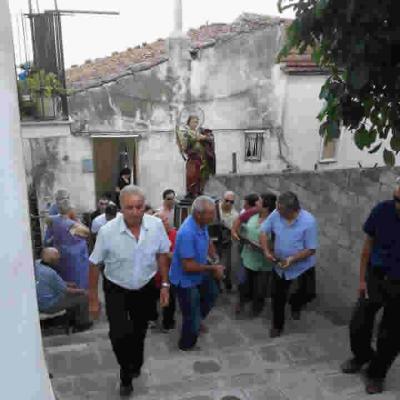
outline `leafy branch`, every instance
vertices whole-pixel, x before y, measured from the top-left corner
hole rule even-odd
[[[294,48],[301,54],[311,48],[313,62],[329,72],[329,76],[321,89],[320,97],[325,103],[318,117],[321,123],[319,133],[329,139],[339,137],[341,126],[353,133],[355,145],[360,149],[367,149],[371,154],[379,151],[385,143],[383,158],[387,165],[395,165],[395,157],[400,151],[400,26],[397,20],[397,2],[389,0],[305,0],[278,0],[279,11],[293,9],[296,17],[287,30],[287,40],[279,55],[278,60],[286,58]],[[390,141],[386,144],[388,137]]]

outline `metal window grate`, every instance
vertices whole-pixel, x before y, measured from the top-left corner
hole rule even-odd
[[[262,154],[263,138],[263,132],[258,131],[256,132],[245,132],[245,161],[261,161]]]

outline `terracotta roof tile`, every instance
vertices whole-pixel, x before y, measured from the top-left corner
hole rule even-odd
[[[133,48],[129,48],[125,51],[121,52],[115,52],[110,56],[102,58],[98,58],[93,61],[87,60],[83,65],[70,67],[66,72],[67,83],[69,87],[78,88],[83,88],[100,82],[109,80],[112,77],[124,74],[132,68],[136,69],[140,65],[148,68],[165,60],[167,55],[166,42],[163,38],[158,41]],[[272,25],[284,23],[286,25],[290,23],[290,20],[274,17],[246,13],[241,15],[238,19],[231,24],[215,23],[202,26],[197,29],[190,29],[187,34],[190,39],[192,48],[204,48],[214,43],[219,40],[223,40],[242,33],[249,32],[264,28]]]

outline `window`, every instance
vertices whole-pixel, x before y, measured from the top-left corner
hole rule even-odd
[[[263,135],[264,131],[245,131],[245,161],[261,161],[262,151],[263,139]]]
[[[320,160],[321,163],[336,162],[337,160],[337,154],[339,142],[339,137],[337,138],[329,138],[325,135],[321,141]]]

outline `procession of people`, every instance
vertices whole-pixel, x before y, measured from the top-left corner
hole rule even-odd
[[[238,195],[228,189],[218,201],[202,193],[213,162],[211,135],[195,130],[199,121],[190,116],[184,138],[188,159],[187,193],[191,203],[191,214],[183,222],[175,219],[176,191],[167,188],[161,193],[162,205],[154,209],[147,203],[144,191],[131,183],[127,168],[121,172],[116,205],[106,196],[101,197],[88,228],[77,216],[66,189],[58,190],[46,221],[45,247],[35,265],[40,312],[52,313],[64,308],[73,313],[76,331],[89,330],[101,311],[98,289],[100,276],[102,281],[111,345],[120,368],[120,396],[127,397],[133,393],[133,380],[139,376],[144,362],[144,346],[148,328],[159,329],[166,334],[177,327],[180,319],[178,347],[183,352],[199,350],[199,336],[213,327],[207,324],[207,318],[215,305],[221,292],[232,293],[237,300],[232,313],[237,316],[245,312],[249,303],[252,318],[259,317],[270,297],[267,313],[272,317],[268,340],[290,333],[285,331],[286,309],[288,304],[292,320],[300,321],[303,309],[317,297],[316,281],[318,242],[318,224],[316,218],[302,206],[297,195],[293,192],[273,193],[246,193],[240,214],[236,209]],[[366,391],[370,394],[383,392],[385,376],[400,350],[396,340],[400,329],[396,321],[396,311],[400,303],[400,186],[398,182],[392,198],[375,206],[363,227],[366,236],[361,256],[358,301],[350,323],[350,343],[353,356],[340,366],[344,374],[358,373],[366,366]],[[372,348],[371,341],[375,315],[383,308],[376,349]]]

